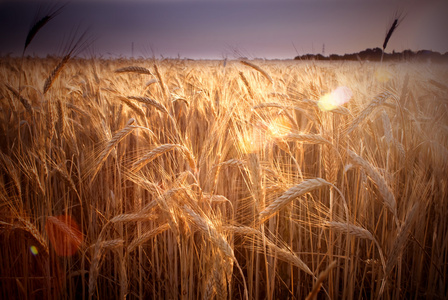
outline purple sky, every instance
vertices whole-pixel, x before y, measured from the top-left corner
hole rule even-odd
[[[325,43],[325,54],[340,54],[357,52],[368,48],[381,47],[388,28],[392,23],[395,12],[400,11],[406,16],[390,40],[386,52],[426,49],[444,53],[448,51],[448,40],[446,32],[448,25],[448,1],[428,0],[424,1],[340,0],[263,0],[211,0],[207,1],[191,0],[140,0],[129,1],[83,0],[71,0],[61,13],[40,31],[27,50],[27,54],[47,55],[61,52],[61,46],[72,30],[78,26],[89,29],[89,35],[95,38],[94,53],[109,56],[130,56],[134,43],[134,56],[150,57],[154,55],[167,57],[216,58],[246,56],[250,58],[292,58],[298,54],[321,53]],[[27,32],[39,7],[38,1],[0,1],[0,54],[12,52],[20,55]],[[83,53],[91,54],[92,50]]]

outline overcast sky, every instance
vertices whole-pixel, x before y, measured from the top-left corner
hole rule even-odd
[[[444,53],[448,51],[447,24],[448,1],[429,0],[423,1],[341,0],[208,0],[141,0],[121,1],[99,0],[71,0],[60,13],[39,32],[27,50],[27,54],[61,54],[61,45],[75,28],[89,28],[88,35],[95,39],[93,47],[83,53],[110,56],[131,56],[134,44],[134,56],[159,57],[218,58],[244,56],[251,58],[292,58],[299,54],[316,53],[335,54],[353,53],[369,48],[380,47],[397,11],[406,16],[388,43],[386,52],[427,49]],[[20,55],[28,31],[40,6],[48,9],[48,5],[38,1],[10,1],[0,0],[0,54],[15,53]]]

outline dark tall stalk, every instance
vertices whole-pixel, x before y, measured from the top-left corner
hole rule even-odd
[[[33,22],[30,28],[26,37],[21,59],[19,73],[20,71],[19,78],[19,84],[17,96],[18,99],[21,100],[21,81],[23,69],[23,65],[24,55],[27,48],[33,39],[36,35],[46,24],[60,13],[66,4],[59,6],[55,5],[49,8],[47,12],[43,13],[42,17],[42,8],[40,7],[38,9]]]
[[[51,20],[61,12],[61,10],[66,6],[64,5],[60,6],[54,6],[50,8],[48,12],[44,16],[40,17],[41,13],[41,8],[38,9],[35,19],[31,26],[29,30],[26,38],[22,55],[22,58],[27,48],[37,33]]]
[[[395,17],[393,22],[387,33],[383,43],[382,50],[381,63],[382,63],[385,50],[390,39],[392,35],[399,25],[403,19],[402,15],[398,13],[395,13]]]

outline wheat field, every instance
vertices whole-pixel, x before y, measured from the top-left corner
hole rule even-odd
[[[427,63],[397,62],[393,63],[288,61],[198,61],[184,60],[73,58],[62,63],[61,58],[2,57],[0,71],[0,159],[1,163],[0,192],[0,297],[30,299],[340,299],[442,299],[448,296],[448,162],[448,72],[446,66]],[[336,91],[343,91],[345,103],[334,103]]]

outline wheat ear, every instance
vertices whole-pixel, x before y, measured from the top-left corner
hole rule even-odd
[[[91,180],[92,183],[94,179],[102,165],[108,156],[115,146],[134,130],[135,129],[140,127],[138,126],[133,125],[129,125],[124,128],[118,132],[114,134],[114,136],[109,141],[99,156],[95,166]]]
[[[410,232],[410,230],[416,219],[418,214],[422,214],[422,211],[419,211],[420,205],[419,203],[416,203],[408,212],[405,220],[399,231],[392,247],[389,253],[387,262],[386,267],[386,277],[390,273],[392,269],[395,265],[400,255],[403,250]]]
[[[314,179],[309,179],[304,181],[297,185],[290,188],[260,213],[260,218],[261,222],[264,222],[295,199],[300,196],[313,190],[325,186],[330,185],[330,183],[325,180],[321,178],[316,178]]]
[[[281,139],[288,141],[295,141],[303,143],[316,144],[331,144],[328,140],[324,138],[320,135],[314,134],[297,134],[291,133],[280,137],[282,138]]]
[[[18,97],[20,101],[26,110],[27,112],[32,113],[32,107],[30,103],[26,98],[22,97],[18,91],[9,84],[7,83],[5,83],[6,88],[16,97]]]
[[[70,58],[70,54],[66,54],[58,64],[53,70],[47,78],[44,84],[43,89],[43,94],[44,94],[49,90],[52,85],[54,81],[60,73],[62,69],[68,61]]]
[[[221,234],[219,234],[213,225],[210,221],[205,219],[185,205],[181,208],[183,208],[184,212],[189,216],[191,222],[197,226],[203,233],[206,236],[215,244],[224,256],[228,258],[232,262],[234,262],[240,273],[242,277],[244,287],[244,291],[245,299],[248,299],[248,295],[246,282],[244,274],[235,257],[233,250],[228,242],[224,238]]]
[[[63,105],[61,100],[57,100],[57,107],[56,105],[58,115],[57,128],[59,138],[62,139],[62,135],[64,134],[65,125],[64,110],[64,105]]]
[[[66,46],[65,51],[66,54],[63,57],[56,67],[55,67],[46,80],[43,87],[43,95],[47,92],[54,82],[60,73],[62,69],[70,59],[86,48],[91,42],[91,41],[85,38],[87,31],[84,31],[76,40],[76,32]]]
[[[51,20],[59,14],[65,5],[63,5],[59,7],[53,7],[50,12],[36,21],[34,23],[29,30],[25,41],[23,52],[23,54],[37,33]]]
[[[251,227],[243,226],[225,226],[224,229],[231,232],[235,234],[244,235],[248,236],[249,235],[253,235],[263,240],[263,241],[270,250],[276,254],[279,259],[292,264],[296,266],[308,274],[314,276],[313,272],[309,268],[297,255],[288,249],[281,248],[271,241],[261,232]]]
[[[106,249],[113,249],[118,247],[122,247],[124,245],[124,241],[122,239],[118,239],[106,241],[102,240],[101,234],[95,245],[94,253],[89,272],[89,299],[92,299],[94,293],[94,289],[96,284],[96,280],[98,276],[101,265],[101,261],[103,256],[103,251]]]
[[[239,73],[240,77],[244,84],[251,99],[255,98],[254,97],[253,93],[248,81],[243,72],[240,71]]]
[[[383,44],[383,53],[392,35],[400,24],[403,19],[403,18],[400,14],[396,12],[394,21],[393,22],[386,35]]]
[[[351,224],[344,223],[332,221],[327,223],[329,227],[343,232],[347,232],[349,234],[358,238],[367,239],[372,241],[376,240],[375,239],[371,233],[367,230],[361,227]]]
[[[349,150],[347,152],[350,159],[353,164],[362,167],[372,180],[377,186],[379,191],[383,198],[384,203],[392,213],[394,216],[396,222],[398,226],[398,221],[396,207],[396,201],[394,196],[391,190],[387,184],[385,180],[375,169],[372,165],[356,154]]]
[[[273,80],[271,76],[265,71],[258,66],[254,64],[247,61],[241,60],[240,62],[245,65],[250,67],[254,69],[264,76],[272,85],[273,81]]]
[[[228,299],[227,294],[226,279],[226,275],[221,264],[221,260],[224,264],[226,260],[220,259],[220,257],[216,257],[214,261],[214,268],[212,276],[214,277],[215,285],[217,294],[217,300],[224,300]]]
[[[109,223],[116,223],[133,222],[137,222],[154,220],[157,216],[156,214],[148,214],[147,210],[145,209],[144,208],[142,212],[126,214],[121,214],[112,218]]]
[[[169,114],[168,111],[165,106],[155,100],[152,99],[147,97],[133,96],[128,96],[127,98],[132,100],[136,100],[140,102],[144,103],[153,107],[166,114]]]
[[[63,232],[64,232],[65,236],[69,238],[73,243],[77,245],[81,245],[82,241],[82,235],[80,231],[57,218],[52,216],[48,216],[50,217],[47,217],[47,223],[49,223],[53,225]]]
[[[369,104],[359,115],[359,116],[354,119],[345,131],[345,135],[350,133],[363,121],[364,121],[367,116],[378,106],[385,102],[391,95],[391,93],[387,91],[380,94],[373,99]]]
[[[48,255],[49,251],[47,243],[43,236],[42,236],[40,232],[32,223],[27,220],[20,217],[19,216],[19,221],[24,225],[20,226],[23,230],[29,232],[40,245],[40,246],[44,251],[45,254]]]
[[[220,251],[228,258],[232,260],[235,260],[234,252],[230,245],[224,238],[215,228],[211,222],[198,214],[190,208],[185,205],[181,207],[185,213],[189,216],[189,220],[206,236],[207,236],[210,241],[217,246]]]
[[[129,67],[125,67],[117,69],[113,72],[118,73],[131,73],[144,74],[151,75],[151,73],[149,69],[143,67],[137,66],[127,66]]]
[[[358,238],[370,240],[374,242],[378,250],[380,257],[382,266],[385,273],[387,268],[386,263],[382,249],[379,243],[371,233],[367,230],[361,227],[351,224],[332,221],[327,223],[331,228],[349,234]],[[384,289],[386,281],[386,276],[384,276],[382,282],[380,289],[380,295]]]
[[[127,248],[127,252],[129,253],[133,251],[140,245],[144,243],[153,237],[169,229],[170,225],[167,223],[164,224],[150,231],[146,232],[132,241]]]
[[[145,113],[140,106],[139,106],[135,104],[130,100],[126,97],[122,96],[118,96],[119,100],[123,102],[130,108],[140,116],[143,118],[145,118]]]

